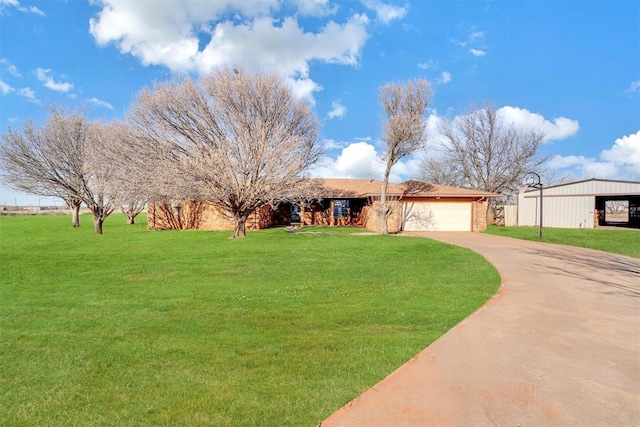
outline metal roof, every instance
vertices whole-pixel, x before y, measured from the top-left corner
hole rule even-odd
[[[622,180],[615,180],[593,178],[583,180],[546,186],[542,187],[544,192],[550,194],[554,194],[558,196],[574,196],[579,195],[583,196],[606,195],[633,195],[640,194],[640,181]],[[523,191],[526,193],[535,192],[539,192],[538,188],[529,187]]]

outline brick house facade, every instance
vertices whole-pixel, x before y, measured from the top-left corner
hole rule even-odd
[[[303,226],[355,226],[377,231],[379,227],[377,209],[380,204],[381,181],[356,179],[315,179],[314,183],[317,189],[317,197],[311,202],[297,204],[283,203],[276,208],[266,205],[254,212],[247,220],[246,229],[251,230],[296,224]],[[422,211],[432,212],[433,220],[419,222],[427,229],[439,229],[437,224],[440,219],[446,219],[447,213],[438,209],[443,206],[463,212],[461,228],[470,231],[482,231],[486,229],[487,198],[497,197],[497,194],[414,181],[409,181],[401,184],[389,184],[387,203],[392,209],[392,213],[388,220],[388,230],[392,233],[402,232],[411,220],[406,207],[410,205]],[[155,229],[179,229],[234,230],[233,219],[206,202],[183,201],[179,203],[169,204],[149,204],[148,228]],[[410,225],[415,228],[418,223],[414,221]]]

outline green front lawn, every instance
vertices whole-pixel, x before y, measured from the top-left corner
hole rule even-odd
[[[543,242],[556,243],[593,249],[635,257],[640,257],[640,230],[634,229],[577,229],[543,228]],[[535,227],[509,227],[489,226],[486,232],[491,234],[522,239],[539,241],[539,228]]]
[[[136,426],[141,425],[272,425],[313,426],[401,365],[484,303],[497,290],[500,280],[496,270],[471,251],[422,238],[288,233],[281,229],[249,232],[245,239],[229,240],[229,232],[149,231],[142,225],[126,226],[123,215],[108,217],[103,236],[94,235],[90,216],[83,215],[80,229],[71,229],[69,217],[0,217],[0,426],[62,425]]]

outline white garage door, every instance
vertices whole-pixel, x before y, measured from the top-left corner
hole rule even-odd
[[[471,231],[471,203],[467,202],[414,202],[414,203],[404,203],[404,231]]]

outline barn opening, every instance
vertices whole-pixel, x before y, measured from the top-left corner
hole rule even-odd
[[[598,214],[598,225],[603,226],[614,226],[623,227],[640,228],[640,196],[624,196],[617,195],[613,196],[596,196],[596,210]]]

